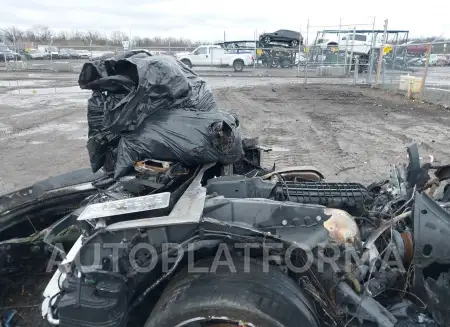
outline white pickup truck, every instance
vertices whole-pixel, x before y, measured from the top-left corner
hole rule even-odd
[[[338,47],[340,52],[350,52],[353,50],[353,54],[368,54],[373,44],[373,35],[369,34],[355,33],[354,36],[353,33],[341,34],[339,42],[337,36],[332,35],[328,38],[324,37],[317,40],[315,45],[323,49],[329,48]],[[382,35],[377,35],[375,41],[375,47],[377,48],[381,47],[382,42],[381,41]]]
[[[218,45],[203,45],[196,48],[192,53],[182,53],[176,54],[177,59],[184,63],[189,68],[197,66],[210,66],[221,67],[225,66],[229,67],[233,67],[235,71],[242,71],[245,66],[253,65],[254,59],[253,55],[250,53],[228,53],[228,51]]]
[[[49,58],[52,59],[59,59],[59,51],[57,47],[43,45],[39,45],[38,47],[38,51],[42,52],[47,53]]]

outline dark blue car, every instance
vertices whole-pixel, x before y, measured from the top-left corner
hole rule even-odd
[[[299,32],[288,30],[278,30],[272,33],[265,33],[261,35],[259,39],[262,43],[267,44],[274,42],[283,43],[285,43],[293,47],[297,47],[299,44],[303,44],[303,36]]]

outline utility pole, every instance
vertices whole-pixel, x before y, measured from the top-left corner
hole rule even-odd
[[[382,68],[382,64],[384,52],[384,47],[386,42],[387,32],[388,23],[388,19],[385,19],[384,22],[384,32],[382,42],[380,49],[378,61],[377,66],[376,79],[374,85],[374,87],[377,87],[380,75],[381,70]]]
[[[425,66],[421,82],[420,91],[420,101],[422,101],[424,92],[426,78],[428,70],[430,57],[431,52],[432,48],[432,43],[431,43],[427,45],[427,49]]]
[[[130,28],[129,33],[129,49],[131,52],[132,48],[132,33]]]
[[[367,81],[367,85],[370,85],[372,82],[373,69],[374,57],[374,50],[376,46],[376,39],[378,34],[375,33],[375,27],[376,19],[375,15],[373,19],[372,32],[372,39],[370,52],[369,56],[368,71]]]
[[[353,62],[354,49],[355,39],[356,31],[356,27],[355,25],[353,29],[352,40],[352,44],[350,58],[350,62],[348,70],[348,75],[350,75],[351,71],[352,64]],[[356,66],[355,64],[355,68],[356,70]],[[356,64],[356,61],[355,62]]]

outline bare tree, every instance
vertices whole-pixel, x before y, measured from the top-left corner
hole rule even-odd
[[[134,38],[133,36],[133,45],[137,47],[141,47],[144,46],[144,42],[143,41],[139,36],[135,36]]]
[[[42,25],[37,25],[33,27],[34,34],[37,41],[45,41],[43,42],[49,41],[51,40],[53,35],[51,31],[48,26]]]
[[[4,30],[5,34],[5,37],[9,42],[14,43],[17,41],[21,41],[23,40],[24,32],[14,26],[13,26]]]
[[[102,46],[107,45],[122,46],[122,41],[129,41],[129,35],[121,31],[115,31],[111,33],[109,37],[94,30],[86,32],[75,30],[70,33],[65,31],[60,32],[54,36],[49,27],[42,25],[37,25],[27,31],[23,31],[15,27],[10,27],[5,30],[5,39],[11,42],[18,41],[20,40],[35,42],[43,42],[47,43],[54,38],[55,43],[61,42],[69,46],[71,41],[82,41],[86,46],[90,45],[92,40],[92,45]],[[200,42],[193,42],[189,40],[178,38],[145,37],[135,36],[133,39],[133,45],[137,47],[184,47],[190,47],[198,45]]]
[[[100,33],[96,31],[89,30],[86,34],[87,39],[91,41],[93,42],[91,43],[96,43],[101,37]]]
[[[82,31],[75,30],[73,33],[72,39],[75,40],[80,40],[80,41],[84,40],[86,36],[85,33],[81,32]]]
[[[122,45],[122,41],[126,41],[130,38],[124,32],[120,31],[115,31],[111,33],[110,39],[112,44],[115,45]]]
[[[30,30],[25,31],[24,36],[24,38],[30,41],[35,41],[36,39],[36,35],[35,35],[33,30],[29,29]]]
[[[70,39],[67,32],[66,31],[62,31],[60,32],[59,32],[56,38],[59,40],[64,41],[66,41]]]

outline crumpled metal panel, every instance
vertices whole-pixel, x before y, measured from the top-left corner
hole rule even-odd
[[[414,231],[413,229],[415,251],[414,249],[414,264],[419,267],[423,268],[434,262],[442,264],[450,264],[450,248],[447,243],[450,237],[450,214],[441,207],[438,203],[433,200],[423,192],[415,194],[414,215]]]

